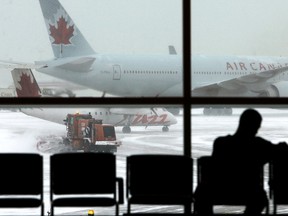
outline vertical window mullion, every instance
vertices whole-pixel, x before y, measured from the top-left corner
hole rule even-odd
[[[183,120],[184,124],[183,124],[184,145],[183,143],[184,151],[184,155],[191,157],[191,101],[191,4],[190,0],[182,0],[183,14],[183,68],[183,96],[182,100],[184,112],[183,113]]]

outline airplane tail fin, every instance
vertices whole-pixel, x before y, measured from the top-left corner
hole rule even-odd
[[[169,45],[168,47],[169,51],[169,54],[172,55],[176,55],[177,53],[175,47],[173,45]]]
[[[16,68],[11,71],[16,91],[18,97],[41,97],[41,92],[37,82],[31,70],[32,69],[24,69]]]
[[[71,18],[58,0],[39,0],[47,30],[49,35],[50,42],[55,56],[56,58],[69,57],[91,55],[96,53],[91,47],[87,41],[83,36]]]

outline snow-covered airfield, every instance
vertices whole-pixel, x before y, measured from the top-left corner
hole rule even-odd
[[[14,112],[7,110],[1,110],[0,113],[0,152],[38,152],[44,156],[44,190],[45,210],[46,216],[49,209],[49,157],[52,152],[40,152],[35,145],[41,136],[52,135],[61,136],[65,135],[65,126],[53,123],[36,118],[28,116],[20,112]],[[149,128],[139,127],[132,127],[132,134],[123,134],[120,127],[116,128],[118,138],[122,140],[123,144],[117,151],[117,175],[125,179],[126,169],[126,156],[134,154],[151,153],[182,154],[183,150],[183,115],[177,117],[178,123],[171,126],[169,133],[163,133],[160,127],[153,127]],[[216,137],[234,133],[238,123],[239,116],[244,108],[238,108],[233,110],[233,116],[202,116],[202,109],[192,109],[192,114],[191,118],[192,124],[192,155],[195,159],[204,155],[210,155],[213,141]],[[275,143],[282,141],[287,141],[288,121],[288,109],[278,109],[258,108],[263,118],[262,127],[257,134]],[[139,212],[145,212],[149,210],[160,211],[165,211],[171,213],[178,213],[182,212],[182,207],[156,206],[142,207],[144,206],[134,206],[133,209]],[[54,213],[64,215],[87,215],[88,209],[70,208],[57,208]],[[220,207],[215,207],[215,211],[223,213],[231,212],[240,212],[244,209],[240,207]],[[95,215],[100,214],[105,215],[109,214],[113,215],[114,208],[94,208]],[[20,209],[22,215],[35,215],[40,211]],[[14,209],[1,210],[0,215],[15,215],[16,213]],[[126,206],[125,204],[120,207],[120,213],[126,213]],[[288,213],[287,209],[280,207],[278,211]]]
[[[65,124],[62,125],[50,122],[26,115],[20,112],[14,112],[7,110],[0,110],[0,152],[34,152],[42,154],[44,157],[44,190],[45,210],[46,216],[49,209],[50,202],[49,199],[49,157],[54,151],[53,149],[44,148],[49,151],[39,151],[37,148],[37,142],[44,136],[54,135],[57,136],[65,136],[66,132]],[[125,180],[126,170],[126,156],[131,154],[152,153],[182,154],[183,139],[182,116],[178,116],[179,120],[177,124],[170,126],[170,131],[163,134],[161,126],[148,128],[142,127],[132,127],[132,131],[131,134],[122,134],[122,127],[116,127],[116,131],[118,139],[122,140],[122,146],[119,147],[116,154],[117,156],[117,175]],[[69,208],[56,208],[55,214],[72,215],[86,215],[89,209]],[[115,209],[113,208],[94,208],[95,212],[95,215],[113,215]],[[20,212],[24,215],[35,215],[40,212],[36,209],[21,209]],[[0,210],[0,215],[16,215],[15,209]],[[181,207],[175,209],[174,207],[167,207],[167,212],[181,211]],[[126,206],[125,204],[120,207],[120,213],[126,213]],[[146,211],[146,208],[136,206],[133,210]],[[154,209],[163,208],[161,207],[150,206]],[[20,175],[18,180],[21,180]]]

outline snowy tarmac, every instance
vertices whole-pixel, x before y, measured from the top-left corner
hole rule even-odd
[[[149,127],[145,129],[145,127],[131,127],[132,131],[131,134],[122,134],[122,127],[116,127],[116,131],[118,139],[122,140],[122,146],[119,147],[116,154],[117,158],[117,176],[123,177],[125,184],[126,166],[126,156],[131,154],[154,153],[181,154],[183,153],[183,136],[182,119],[180,116],[179,119],[178,124],[170,126],[170,131],[166,133],[162,132],[162,127]],[[64,125],[57,124],[26,115],[20,112],[13,112],[6,110],[2,110],[0,113],[0,141],[0,152],[34,152],[39,153],[36,145],[39,140],[39,137],[52,135],[59,136],[64,136],[66,133],[66,129]],[[48,215],[49,207],[50,203],[49,198],[49,158],[51,150],[47,152],[40,152],[44,157],[44,186],[45,214]],[[56,208],[55,213],[59,215],[86,215],[89,209],[69,208]],[[115,209],[110,207],[111,208],[94,208],[95,212],[95,215],[113,215]],[[40,211],[32,209],[21,209],[20,211],[22,215],[37,215]],[[0,210],[0,215],[16,215],[15,209]],[[179,212],[180,209],[173,207],[167,207],[167,212]],[[125,204],[120,207],[120,213],[127,213]],[[146,208],[136,207],[133,210],[142,211],[146,211]],[[162,209],[162,207],[151,206],[149,209]]]
[[[132,134],[123,134],[121,126],[116,128],[117,136],[123,143],[116,153],[117,159],[117,176],[123,177],[125,187],[126,163],[126,156],[134,154],[152,153],[173,154],[183,154],[183,115],[177,116],[178,124],[170,126],[170,131],[164,134],[161,127],[132,127]],[[50,135],[63,136],[66,132],[65,126],[28,116],[20,112],[13,112],[3,109],[0,113],[0,141],[0,152],[39,152],[36,146],[39,136]],[[233,116],[202,116],[202,109],[192,109],[192,155],[194,159],[204,155],[211,155],[213,140],[218,136],[222,136],[228,134],[233,134],[237,127],[239,116],[244,109],[233,109]],[[258,109],[262,115],[263,119],[262,126],[259,131],[258,135],[275,143],[282,141],[288,141],[287,137],[288,125],[288,110],[266,109]],[[50,153],[44,152],[40,152],[44,157],[44,187],[45,215],[49,210],[49,159]],[[178,213],[182,212],[182,206],[144,206],[133,206],[132,210],[139,212],[144,212],[153,210],[159,212],[164,210],[168,213]],[[87,215],[88,209],[70,208],[57,208],[55,212],[58,215]],[[225,207],[222,206],[214,208],[216,212],[226,213],[231,212],[240,212],[244,209],[241,207]],[[95,215],[113,215],[115,208],[93,208],[95,211]],[[40,211],[33,209],[20,209],[21,215],[37,215]],[[14,209],[1,210],[0,215],[15,215],[19,211]],[[127,212],[126,200],[125,204],[120,206],[120,215]],[[287,213],[288,209],[280,207],[278,212]],[[194,177],[196,181],[196,174]],[[194,180],[194,187],[196,185]]]

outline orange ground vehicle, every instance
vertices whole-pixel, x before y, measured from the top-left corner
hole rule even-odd
[[[82,150],[86,152],[92,151],[95,152],[116,152],[118,147],[121,145],[121,141],[117,140],[114,126],[109,124],[102,124],[102,120],[97,120],[93,118],[90,114],[68,114],[66,118],[66,122],[67,136],[64,140],[64,144],[71,146],[73,150]]]

